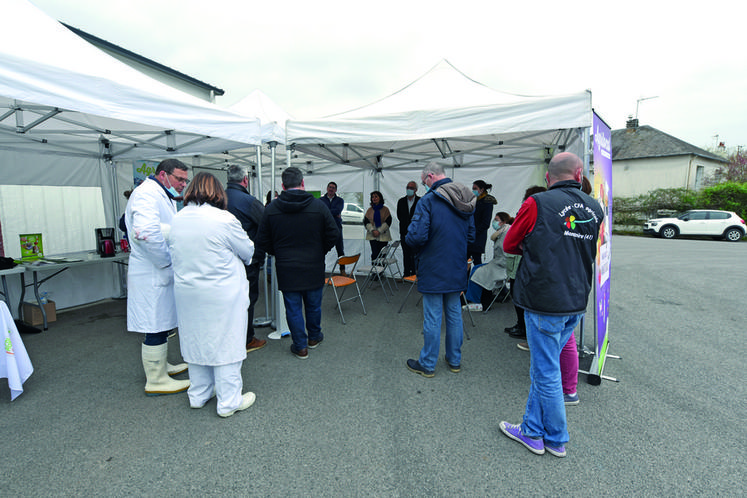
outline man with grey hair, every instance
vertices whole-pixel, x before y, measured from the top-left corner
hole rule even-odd
[[[409,370],[428,378],[433,377],[438,357],[440,344],[442,317],[444,313],[446,322],[445,347],[445,359],[450,372],[459,373],[461,365],[461,347],[463,339],[463,328],[460,295],[467,288],[468,278],[467,244],[475,239],[475,227],[472,215],[475,209],[476,197],[469,188],[446,177],[443,167],[439,163],[431,162],[421,171],[421,180],[427,191],[417,203],[405,240],[416,252],[418,291],[423,294],[423,332],[424,344],[418,360],[408,359],[406,365]]]
[[[248,192],[249,176],[246,168],[236,165],[230,165],[227,172],[227,183],[226,192],[228,204],[227,208],[239,221],[250,239],[254,242],[264,209],[262,203]],[[256,247],[250,265],[245,266],[247,280],[249,281],[249,294],[250,302],[248,310],[248,318],[246,344],[247,353],[260,349],[266,345],[266,340],[256,338],[253,324],[255,305],[259,295],[259,273],[261,265],[265,258],[265,253]]]
[[[522,255],[513,290],[513,299],[516,306],[523,308],[530,355],[530,389],[522,424],[513,424],[503,421],[498,426],[505,435],[521,444],[535,454],[549,453],[558,457],[566,456],[565,444],[569,441],[560,366],[560,354],[585,312],[593,278],[593,265],[600,225],[605,215],[599,203],[581,190],[583,164],[579,157],[569,152],[563,152],[553,157],[548,166],[546,176],[548,190],[528,197],[521,207],[504,240],[503,246],[505,253]]]

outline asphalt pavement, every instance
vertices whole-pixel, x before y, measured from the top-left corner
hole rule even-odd
[[[12,402],[6,380],[0,381],[0,432],[3,436],[1,496],[338,496],[415,497],[468,496],[744,496],[747,491],[747,401],[744,369],[747,242],[673,239],[612,236],[610,353],[622,358],[607,360],[604,373],[619,380],[592,387],[580,374],[580,405],[567,408],[570,437],[566,457],[536,456],[499,432],[498,421],[520,422],[527,394],[529,358],[502,329],[515,323],[511,303],[497,305],[487,314],[473,313],[475,328],[466,315],[462,370],[451,374],[441,356],[435,377],[429,380],[406,370],[405,360],[416,357],[422,345],[422,308],[412,294],[401,314],[396,313],[406,292],[402,285],[387,304],[379,287],[365,292],[366,316],[355,301],[343,304],[347,325],[342,325],[331,292],[325,295],[323,309],[324,342],[301,361],[289,353],[290,339],[270,340],[266,348],[249,354],[242,368],[245,388],[258,394],[255,405],[226,419],[218,418],[214,400],[198,411],[189,408],[186,394],[151,397],[143,395],[144,375],[140,360],[141,335],[126,332],[126,302],[113,300],[61,312],[45,333],[22,335],[35,369],[21,396]],[[179,360],[178,339],[171,340],[171,362]],[[256,334],[262,339],[272,330],[259,327]],[[591,320],[587,320],[586,340],[592,339]]]

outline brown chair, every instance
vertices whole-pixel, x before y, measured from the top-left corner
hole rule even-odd
[[[365,316],[366,312],[359,286],[355,277],[355,268],[360,258],[360,253],[350,256],[342,256],[337,259],[333,268],[332,275],[326,279],[325,293],[328,287],[332,287],[333,289],[337,305],[343,324],[345,324],[344,316],[341,307],[342,303],[352,300],[359,299]],[[341,299],[349,286],[354,286],[357,293],[357,295],[345,299]],[[341,266],[351,267],[348,273],[349,276],[335,275],[336,270]],[[339,295],[338,294],[338,289],[342,289]]]

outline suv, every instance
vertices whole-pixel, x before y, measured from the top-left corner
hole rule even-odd
[[[715,239],[723,239],[734,242],[739,241],[747,232],[746,222],[733,212],[712,210],[689,210],[675,217],[669,218],[657,218],[648,220],[643,227],[643,232],[647,234],[656,235],[670,240],[680,235],[698,235],[711,236]]]

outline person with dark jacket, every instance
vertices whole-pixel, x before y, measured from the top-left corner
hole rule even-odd
[[[406,243],[406,236],[411,220],[420,197],[416,195],[417,191],[417,182],[411,181],[406,184],[406,195],[398,200],[397,207],[397,216],[399,224],[400,238],[403,255],[404,276],[416,275],[415,256],[415,252],[413,248]]]
[[[581,190],[583,162],[575,154],[564,152],[555,156],[548,165],[546,176],[548,191],[532,195],[523,203],[504,241],[504,252],[522,255],[515,281],[514,303],[523,309],[530,355],[530,390],[522,424],[513,424],[503,421],[498,426],[506,436],[518,442],[535,454],[549,453],[558,457],[566,456],[565,443],[569,442],[560,363],[561,352],[586,310],[593,277],[593,268],[600,225],[604,218],[604,213],[599,203]]]
[[[337,225],[340,232],[340,236],[336,244],[336,250],[338,258],[344,255],[344,245],[342,221],[341,213],[344,209],[344,200],[336,194],[338,188],[336,182],[333,181],[328,183],[327,188],[327,194],[320,198],[324,204],[328,207]],[[340,274],[344,276],[346,275],[344,265],[340,265]]]
[[[463,331],[460,294],[468,286],[467,244],[474,240],[475,230],[472,216],[476,199],[466,186],[454,182],[445,175],[443,167],[439,163],[431,162],[421,171],[421,181],[428,189],[418,203],[408,230],[406,242],[416,249],[418,291],[423,294],[423,332],[424,344],[418,360],[408,359],[406,363],[408,369],[425,377],[433,377],[440,345],[442,313],[446,321],[445,344],[445,357],[448,368],[455,373],[460,372]]]
[[[249,183],[247,170],[234,164],[228,167],[226,193],[228,204],[227,210],[237,218],[250,239],[254,242],[264,209],[262,203],[248,192],[247,188]],[[266,340],[256,338],[253,324],[255,305],[259,295],[259,274],[262,263],[265,258],[265,252],[255,249],[250,265],[245,266],[247,280],[249,281],[249,296],[250,302],[248,310],[248,318],[246,344],[246,353],[260,349],[266,345]]]
[[[259,227],[255,244],[262,250],[275,257],[278,288],[282,291],[287,320],[292,339],[291,352],[300,359],[308,358],[308,348],[316,348],[324,340],[321,328],[321,305],[325,279],[325,256],[335,245],[341,234],[329,209],[305,190],[302,171],[295,167],[290,167],[282,172],[282,193],[266,207]],[[306,319],[304,324],[304,310]]]
[[[469,258],[471,257],[475,266],[482,264],[482,256],[485,250],[487,239],[487,232],[491,225],[493,218],[493,206],[497,204],[497,200],[487,192],[493,187],[482,180],[477,180],[473,183],[472,190],[477,199],[474,214],[474,222],[476,231],[474,242],[470,243],[468,247]]]

